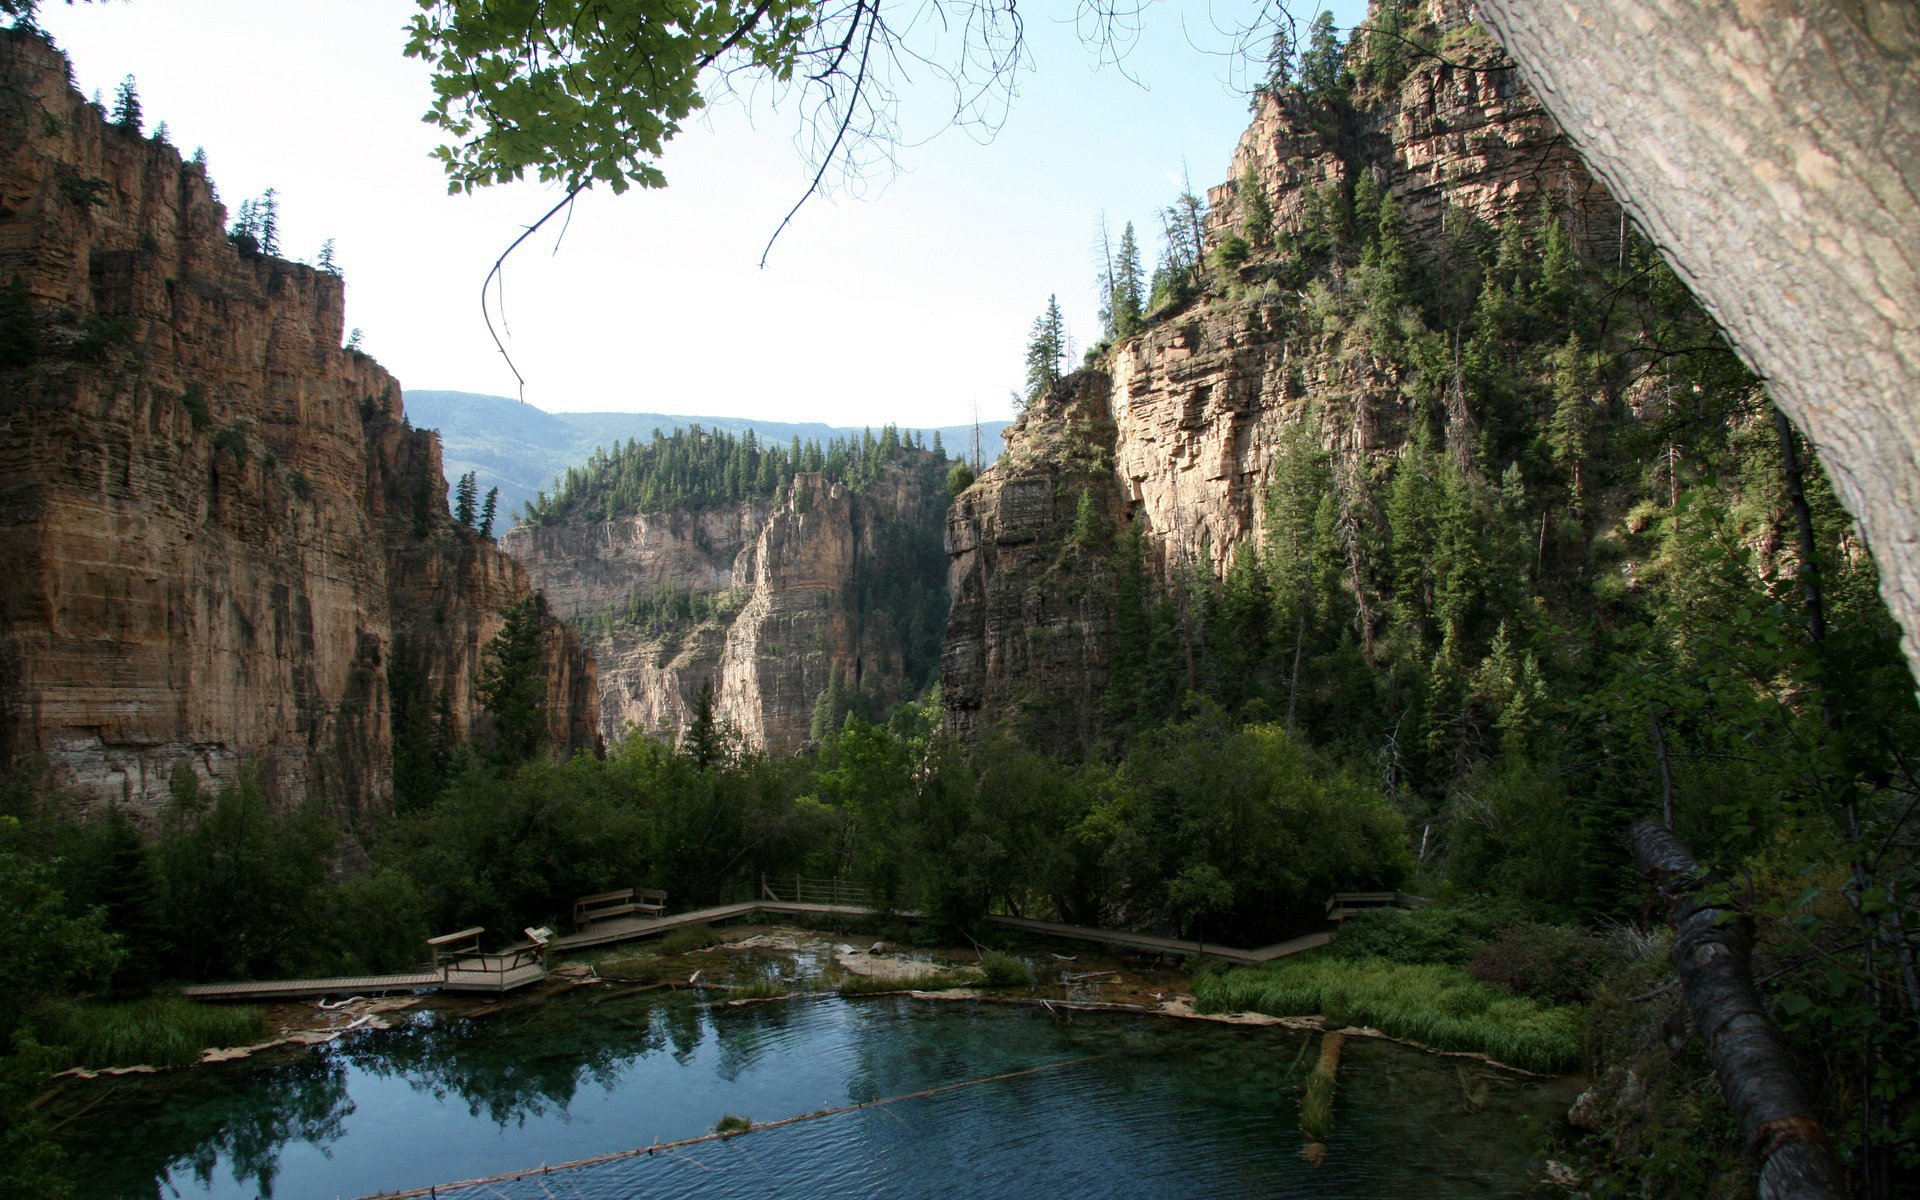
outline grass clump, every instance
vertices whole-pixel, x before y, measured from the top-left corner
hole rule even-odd
[[[660,942],[658,948],[661,956],[673,956],[719,944],[726,939],[720,932],[706,924],[697,924],[667,933]]]
[[[659,982],[667,977],[667,973],[656,957],[650,954],[640,954],[605,958],[596,964],[594,970],[602,979],[643,984]]]
[[[93,1069],[142,1065],[176,1067],[194,1064],[206,1048],[249,1044],[265,1040],[269,1033],[263,1012],[256,1008],[205,1005],[175,996],[159,996],[128,1002],[72,1005],[59,1011],[51,1039],[68,1049],[73,1065]]]
[[[732,997],[738,999],[769,999],[793,994],[801,985],[790,983],[776,976],[761,976],[745,983],[732,986],[729,990]]]
[[[724,1114],[716,1124],[713,1130],[716,1134],[725,1135],[731,1135],[749,1131],[754,1123],[748,1118],[732,1114]]]
[[[1533,999],[1509,995],[1451,965],[1397,963],[1381,960],[1345,960],[1326,955],[1308,955],[1198,978],[1194,985],[1199,1009],[1204,1012],[1251,1011],[1280,1016],[1323,1014],[1332,1025],[1361,1024],[1438,1049],[1483,1053],[1503,1063],[1541,1072],[1561,1072],[1574,1066],[1580,1050],[1581,1015],[1576,1008],[1547,1006]]]
[[[965,968],[924,975],[908,979],[848,974],[839,982],[838,989],[842,996],[870,995],[906,991],[940,991],[972,987],[981,983],[980,974]]]
[[[1030,967],[1024,960],[1002,952],[989,950],[983,954],[980,965],[985,977],[984,982],[987,987],[1024,987],[1033,985],[1034,977]]]

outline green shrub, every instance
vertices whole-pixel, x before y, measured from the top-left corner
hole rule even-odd
[[[1574,1008],[1545,1006],[1530,998],[1507,995],[1456,967],[1439,964],[1409,965],[1376,959],[1355,961],[1315,953],[1195,980],[1197,1006],[1204,1012],[1254,1011],[1279,1016],[1323,1015],[1331,1025],[1361,1024],[1438,1049],[1485,1053],[1498,1061],[1536,1071],[1562,1071],[1574,1065],[1580,1049],[1581,1014]]]
[[[950,496],[957,497],[973,483],[976,477],[969,463],[962,461],[956,463],[949,471],[946,478],[946,486]]]
[[[131,342],[135,324],[130,316],[107,317],[96,313],[84,318],[80,337],[72,344],[72,357],[80,361],[98,364],[106,361],[114,350]]]
[[[194,1064],[205,1048],[242,1045],[264,1041],[269,1033],[261,1009],[205,1005],[175,996],[161,996],[124,1003],[108,1004],[78,1004],[58,1010],[48,1038],[67,1049],[73,1064],[91,1069],[140,1065],[176,1067]]]
[[[731,1114],[725,1114],[715,1125],[714,1132],[723,1135],[729,1135],[741,1133],[751,1130],[753,1123],[749,1118]]]
[[[203,430],[211,423],[212,417],[204,390],[199,384],[191,384],[181,394],[179,399],[189,416],[192,427],[195,431]]]
[[[111,185],[104,179],[97,177],[84,177],[62,172],[58,179],[58,187],[63,197],[76,207],[86,210],[106,203],[106,195],[111,189]]]
[[[1557,926],[1530,923],[1503,930],[1494,941],[1483,945],[1475,955],[1468,969],[1475,978],[1550,1004],[1577,1004],[1591,998],[1596,985],[1617,963],[1617,956],[1599,939]]]
[[[244,462],[247,457],[247,449],[245,433],[238,424],[231,424],[221,428],[214,436],[212,443],[213,450],[217,453],[223,451],[230,452],[237,462]]]
[[[1377,958],[1408,964],[1437,963],[1464,965],[1503,929],[1525,922],[1525,915],[1516,903],[1478,899],[1414,910],[1382,909],[1362,913],[1343,922],[1332,948],[1333,955],[1354,960]]]
[[[989,987],[1020,987],[1033,986],[1034,977],[1030,967],[1024,960],[998,951],[986,951],[982,957],[981,962],[985,985]]]

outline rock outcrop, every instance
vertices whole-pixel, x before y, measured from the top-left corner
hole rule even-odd
[[[816,704],[835,676],[882,708],[908,696],[925,681],[938,629],[911,630],[915,588],[942,610],[943,583],[939,545],[945,462],[923,451],[908,450],[857,488],[802,471],[775,501],[752,500],[730,507],[629,514],[602,521],[517,525],[502,542],[548,596],[556,612],[578,628],[600,664],[601,734],[610,741],[630,731],[674,738],[689,728],[702,689],[711,686],[715,711],[752,749],[792,750],[807,742]]]
[[[1264,517],[1265,488],[1283,433],[1312,407],[1326,445],[1350,470],[1374,471],[1408,441],[1410,409],[1394,365],[1365,352],[1337,349],[1297,318],[1302,295],[1254,262],[1239,280],[1220,267],[1207,298],[1162,313],[1006,430],[1010,452],[956,501],[949,533],[951,608],[944,680],[949,728],[971,737],[985,713],[1012,706],[1014,723],[1036,729],[1026,714],[1079,712],[1104,689],[1112,613],[1089,594],[1068,611],[1038,612],[1048,578],[1064,569],[1076,490],[1117,491],[1116,508],[1140,530],[1147,564],[1163,582],[1183,571],[1222,577],[1238,545],[1258,535]],[[1279,240],[1299,236],[1336,192],[1349,204],[1363,175],[1397,203],[1408,243],[1424,254],[1479,221],[1483,237],[1505,217],[1535,218],[1548,203],[1575,246],[1589,256],[1612,257],[1625,233],[1618,210],[1584,169],[1557,127],[1457,0],[1438,0],[1434,26],[1448,31],[1444,57],[1417,59],[1400,84],[1343,109],[1293,91],[1259,97],[1252,123],[1234,152],[1228,182],[1209,190],[1208,251],[1245,224],[1243,185],[1261,188]],[[1070,753],[1087,739],[1055,722],[1039,744]],[[1070,412],[1077,432],[1062,436]]]
[[[211,781],[250,767],[276,798],[318,796],[348,812],[380,808],[389,792],[392,739],[386,674],[397,639],[408,643],[462,734],[477,713],[476,667],[505,607],[530,593],[525,573],[499,550],[448,518],[437,441],[406,423],[396,382],[371,359],[340,349],[345,292],[339,276],[235,246],[205,170],[137,130],[111,124],[72,88],[65,58],[37,36],[17,30],[0,37],[0,287],[0,381],[0,692],[0,768],[43,759],[55,784],[82,799],[155,812],[182,764]],[[567,632],[555,626],[549,642],[552,731],[563,744],[591,737],[594,669]]]
[[[951,609],[942,662],[942,685],[949,730],[971,741],[989,720],[1005,724],[1037,744],[1068,752],[1086,752],[1101,724],[1104,687],[1099,668],[1111,655],[1116,629],[1110,573],[1099,544],[1111,535],[1121,496],[1108,448],[1116,443],[1116,431],[1109,408],[1110,381],[1102,371],[1079,371],[1038,400],[1007,432],[1008,451],[951,506],[946,531]]]

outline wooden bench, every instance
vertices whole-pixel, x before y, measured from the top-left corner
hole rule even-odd
[[[632,915],[657,918],[664,912],[666,893],[660,890],[627,888],[581,897],[575,901],[574,920],[576,927],[584,928],[597,921]]]
[[[460,931],[427,939],[433,958],[433,965],[438,968],[453,960],[478,954],[480,950],[479,938],[484,932],[484,927],[472,927]]]

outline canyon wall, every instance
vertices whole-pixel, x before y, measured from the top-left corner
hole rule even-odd
[[[228,781],[245,766],[280,800],[317,796],[347,811],[378,809],[389,795],[392,742],[386,673],[397,639],[408,643],[462,735],[477,715],[476,667],[505,607],[531,593],[523,570],[447,514],[437,441],[405,422],[399,386],[372,360],[341,349],[345,286],[339,276],[235,246],[205,169],[137,130],[112,124],[72,88],[65,58],[37,36],[17,30],[0,38],[0,268],[0,562],[0,768],[44,762],[53,783],[87,803],[117,802],[151,815],[167,800],[171,775],[183,764],[205,781]],[[568,632],[549,630],[550,712],[556,742],[580,746],[591,739],[594,669]]]
[[[1301,318],[1310,303],[1308,281],[1280,274],[1278,249],[1253,255],[1243,267],[1212,266],[1204,296],[1154,313],[1144,329],[1109,346],[1094,365],[1036,403],[1005,433],[1010,449],[954,505],[947,537],[953,600],[943,678],[949,728],[971,737],[989,714],[1004,713],[1052,749],[1079,750],[1103,694],[1113,623],[1111,591],[1088,590],[1065,609],[1048,601],[1047,578],[1077,570],[1067,532],[1083,490],[1140,532],[1147,565],[1163,583],[1188,570],[1203,578],[1223,577],[1237,547],[1259,536],[1266,488],[1283,433],[1313,410],[1322,440],[1346,469],[1378,478],[1409,440],[1411,408],[1400,367]],[[1504,219],[1540,224],[1549,207],[1578,253],[1611,260],[1627,233],[1619,213],[1502,53],[1457,0],[1436,0],[1428,34],[1442,37],[1442,56],[1418,58],[1391,89],[1358,92],[1346,111],[1292,89],[1258,96],[1252,122],[1233,153],[1228,181],[1209,190],[1208,252],[1247,223],[1246,186],[1259,187],[1272,214],[1276,248],[1306,233],[1316,206],[1337,193],[1349,205],[1363,176],[1396,201],[1408,242],[1425,263],[1464,227],[1489,235]],[[1338,274],[1310,286],[1347,287]]]
[[[942,594],[939,523],[945,502],[945,461],[923,451],[908,450],[857,487],[811,472],[798,473],[777,498],[707,509],[682,509],[516,526],[502,542],[549,597],[556,613],[577,627],[600,666],[600,732],[608,741],[631,732],[671,738],[686,732],[703,688],[711,687],[716,712],[753,749],[792,750],[807,742],[816,704],[837,673],[849,691],[862,691],[879,707],[910,697],[931,667],[932,652],[913,649],[936,641],[938,629],[916,630],[897,602],[902,583]]]

